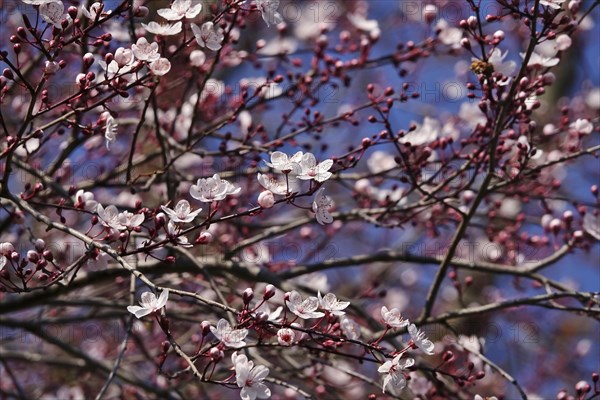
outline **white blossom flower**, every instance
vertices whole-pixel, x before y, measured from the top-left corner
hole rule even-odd
[[[126,227],[121,223],[118,210],[115,205],[109,205],[106,209],[99,203],[96,211],[101,222],[105,227],[112,228],[118,230],[122,230]]]
[[[239,348],[245,346],[246,344],[244,340],[248,333],[248,329],[233,329],[227,320],[223,319],[220,319],[215,327],[211,326],[210,329],[214,336],[226,346],[234,348]]]
[[[145,218],[144,214],[134,214],[128,211],[124,211],[119,214],[119,220],[121,225],[129,229],[132,229],[139,226],[144,222]]]
[[[101,12],[103,8],[103,4],[99,2],[95,2],[90,6],[89,10],[84,6],[82,6],[82,12],[84,16],[93,21],[97,18],[99,12]]]
[[[186,200],[180,200],[173,209],[161,205],[161,209],[167,214],[172,222],[177,223],[188,223],[192,221],[202,210],[201,208],[195,211],[192,210],[188,201]]]
[[[332,206],[332,202],[330,198],[324,194],[324,188],[322,187],[316,192],[314,200],[312,204],[312,209],[315,214],[318,223],[322,225],[329,224],[333,222],[333,218],[329,211]]]
[[[179,246],[186,248],[194,246],[191,244],[186,236],[180,234],[180,230],[178,226],[171,220],[167,224],[167,236],[161,235],[157,238],[160,241],[167,239]]]
[[[493,65],[495,73],[496,71],[507,77],[512,75],[516,68],[516,62],[510,61],[504,62],[504,60],[508,54],[508,50],[503,53],[501,51],[499,48],[494,48],[488,59],[488,62]]]
[[[124,67],[129,64],[133,61],[133,53],[131,49],[126,49],[122,47],[120,47],[115,51],[114,56],[114,62],[115,60],[120,68]]]
[[[353,26],[359,30],[367,32],[372,39],[376,39],[380,37],[381,31],[379,27],[378,21],[375,19],[368,20],[364,15],[356,13],[348,13],[347,16],[348,19]]]
[[[299,175],[298,174],[298,179],[305,180],[309,180],[313,179],[319,182],[323,182],[330,178],[333,174],[328,170],[333,166],[333,161],[329,159],[323,161],[317,165],[315,157],[311,152],[304,154],[300,163],[301,171]]]
[[[149,43],[146,38],[142,37],[137,40],[136,44],[132,44],[131,48],[136,59],[142,61],[146,61],[151,62],[156,60],[160,58],[160,54],[158,53],[159,45],[155,42]]]
[[[408,331],[415,345],[424,352],[429,355],[434,355],[434,344],[426,337],[424,333],[417,328],[413,323],[408,327]]]
[[[392,387],[397,390],[402,390],[406,385],[406,379],[402,371],[414,365],[414,359],[410,358],[400,361],[402,354],[399,354],[391,360],[386,361],[385,363],[378,368],[378,372],[385,374],[383,385],[383,393],[385,393],[386,387],[391,383]]]
[[[211,177],[198,179],[197,184],[190,187],[190,196],[203,202],[210,202],[223,200],[228,195],[238,194],[242,188],[236,188],[229,182],[220,178],[218,174],[215,174]]]
[[[272,322],[276,322],[280,317],[282,310],[283,312],[283,307],[279,306],[273,311],[271,311],[270,307],[267,302],[263,302],[255,311],[255,315],[260,318],[261,314],[265,315],[267,320]]]
[[[213,22],[207,21],[200,28],[195,24],[190,24],[192,30],[198,44],[202,47],[206,47],[211,50],[215,51],[219,50],[222,46],[222,42],[224,38],[224,33],[222,28],[215,26]]]
[[[325,310],[334,315],[340,316],[345,314],[343,310],[349,306],[351,302],[345,301],[339,301],[334,293],[329,293],[324,296],[321,296],[320,291],[318,291],[318,298],[321,309]]]
[[[539,54],[533,51],[529,60],[528,65],[536,69],[541,69],[555,66],[560,62],[559,58],[553,57],[547,57]],[[525,53],[520,53],[521,57],[525,59]]]
[[[344,315],[339,318],[341,332],[349,339],[352,340],[359,340],[361,332],[359,324],[352,319]]]
[[[437,119],[426,116],[423,121],[422,125],[417,124],[417,128],[414,130],[409,132],[398,140],[401,143],[409,143],[414,146],[417,146],[432,142],[438,138],[440,133],[441,127],[441,123]]]
[[[258,181],[264,188],[273,193],[279,195],[285,195],[288,191],[288,185],[286,182],[285,178],[281,176],[277,178],[272,178],[265,174],[258,173]]]
[[[116,139],[117,129],[118,131],[118,125],[116,119],[112,117],[112,115],[108,112],[104,112],[103,114],[106,119],[105,126],[105,134],[106,144],[107,150],[110,150],[110,143]]]
[[[147,291],[141,294],[141,298],[139,302],[141,306],[128,306],[127,309],[129,312],[133,314],[139,319],[149,314],[156,312],[165,306],[167,302],[169,294],[169,289],[163,290],[158,298],[154,293]]]
[[[463,31],[460,29],[455,27],[451,27],[446,20],[440,19],[436,25],[436,27],[439,31],[438,37],[440,41],[444,44],[449,46],[453,49],[457,49],[461,48],[461,40],[463,37]]]
[[[56,0],[51,2],[45,2],[40,5],[39,12],[43,20],[53,25],[57,28],[62,28],[61,23],[66,16],[64,12],[64,5],[60,0]]]
[[[577,119],[576,121],[570,124],[570,128],[581,134],[588,135],[594,130],[593,125],[589,120],[585,119]]]
[[[382,172],[392,170],[390,169],[396,168],[398,164],[396,162],[394,156],[386,152],[378,150],[371,154],[371,155],[367,160],[367,165],[370,171],[374,174],[378,174]]]
[[[159,9],[157,12],[160,16],[168,20],[173,21],[177,21],[183,18],[193,18],[197,16],[202,9],[202,4],[200,3],[192,6],[192,0],[174,0],[170,7],[171,8],[167,8]]]
[[[566,34],[561,34],[556,37],[555,44],[555,49],[558,51],[563,51],[568,49],[572,44],[572,40],[570,36]]]
[[[540,5],[542,5],[553,8],[554,9],[561,9],[562,5],[566,0],[540,0]]]
[[[291,346],[297,339],[296,331],[290,328],[282,328],[278,330],[277,335],[278,343],[283,346]]]
[[[285,174],[299,175],[302,171],[302,168],[300,164],[303,158],[303,152],[301,151],[296,152],[293,156],[289,157],[288,155],[280,151],[276,151],[271,154],[271,163],[264,161],[268,166]]]
[[[141,24],[146,31],[156,35],[165,36],[169,36],[179,34],[182,30],[182,22],[180,21],[173,24],[160,24],[153,21],[148,24],[143,23]]]
[[[261,365],[255,366],[253,362],[248,360],[245,355],[238,355],[236,351],[232,355],[232,361],[234,365],[237,385],[241,388],[240,396],[242,400],[252,400],[269,398],[271,395],[271,391],[263,382],[269,373],[269,369],[266,367]]]
[[[159,58],[159,59],[152,61],[148,66],[152,73],[157,76],[162,76],[169,72],[171,68],[171,64],[169,60],[165,58]]]
[[[261,12],[263,20],[264,20],[268,27],[272,24],[276,25],[282,22],[283,18],[277,10],[279,6],[280,0],[256,0],[256,5],[259,11]]]
[[[97,209],[98,202],[94,200],[94,194],[91,192],[87,192],[82,189],[78,190],[73,198],[74,204],[75,207],[84,209],[88,211],[93,211]]]
[[[398,308],[393,308],[389,310],[386,306],[382,306],[381,311],[381,315],[384,321],[389,327],[394,328],[401,328],[406,327],[410,322],[402,317]]]
[[[321,312],[316,311],[319,305],[319,300],[315,297],[309,297],[303,301],[300,294],[296,291],[292,291],[289,295],[289,300],[287,303],[288,309],[293,313],[299,317],[303,319],[319,318],[324,316],[325,314]]]

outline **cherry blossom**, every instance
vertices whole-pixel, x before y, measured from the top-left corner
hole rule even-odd
[[[318,297],[320,308],[327,311],[331,314],[339,316],[346,314],[343,310],[349,306],[351,302],[345,301],[339,301],[334,293],[329,293],[324,296],[321,296],[320,290],[317,297]]]
[[[236,377],[236,384],[241,388],[240,397],[243,400],[252,400],[269,398],[271,395],[271,391],[263,382],[270,372],[268,368],[260,365],[254,366],[253,362],[248,360],[245,355],[238,355],[236,351],[232,355],[232,363],[233,361]]]
[[[263,302],[255,311],[255,315],[260,319],[264,318],[269,321],[276,322],[280,317],[282,310],[283,312],[283,307],[279,306],[272,312],[269,305],[267,302]]]
[[[585,214],[583,221],[583,227],[584,231],[597,240],[600,241],[600,219],[599,214],[590,211]]]
[[[129,312],[135,315],[135,317],[139,319],[149,314],[154,313],[163,308],[167,304],[169,293],[169,289],[163,290],[158,298],[154,293],[147,291],[141,294],[141,298],[139,302],[140,306],[128,306],[127,309]]]
[[[157,76],[162,76],[169,72],[171,68],[171,64],[169,60],[165,58],[159,58],[159,59],[152,61],[148,66],[152,73]]]
[[[159,242],[166,239],[180,247],[188,248],[193,246],[193,244],[189,242],[188,238],[186,236],[181,234],[180,229],[171,219],[167,224],[167,235],[160,235],[158,238]]]
[[[498,72],[505,76],[511,76],[516,68],[516,62],[510,61],[504,62],[504,60],[508,54],[508,50],[503,53],[501,51],[499,48],[494,48],[492,52],[488,58],[488,62],[493,65],[495,72]]]
[[[344,315],[339,318],[340,328],[346,337],[351,340],[358,340],[361,334],[360,325],[356,321]]]
[[[440,133],[441,128],[441,124],[437,119],[426,116],[423,121],[422,125],[417,125],[417,128],[412,131],[408,132],[404,137],[399,138],[399,143],[409,143],[416,146],[421,145],[432,142],[438,138]]]
[[[155,42],[149,43],[146,38],[142,37],[137,40],[136,44],[132,44],[131,47],[133,54],[135,58],[141,61],[146,61],[151,62],[156,60],[160,58],[160,54],[158,53],[159,45]]]
[[[180,200],[173,209],[171,209],[165,206],[161,206],[161,208],[169,217],[172,222],[177,223],[188,223],[193,221],[194,219],[202,210],[201,208],[193,212],[190,205],[187,200]]]
[[[258,182],[266,189],[274,194],[281,195],[286,195],[288,191],[288,183],[286,183],[286,179],[284,177],[272,178],[265,174],[258,173]]]
[[[309,180],[313,179],[319,182],[323,182],[329,179],[332,175],[332,173],[327,171],[332,167],[333,163],[331,159],[324,160],[317,165],[315,157],[312,153],[305,153],[300,162],[301,172],[297,175],[298,179],[305,180]]]
[[[222,28],[215,26],[212,21],[206,21],[200,28],[195,24],[190,24],[192,31],[199,46],[208,48],[211,50],[215,51],[219,50],[222,46],[222,42],[224,38],[224,34]]]
[[[118,230],[122,230],[126,228],[121,222],[120,215],[116,206],[110,205],[105,209],[102,204],[98,204],[96,211],[101,222],[104,226],[110,228]]]
[[[322,225],[329,224],[333,222],[333,218],[329,211],[332,206],[332,202],[330,198],[324,194],[324,189],[322,186],[316,193],[312,205],[312,209],[315,214],[316,219],[318,223]]]
[[[439,31],[438,37],[440,41],[444,44],[449,46],[454,49],[461,49],[461,41],[463,37],[463,32],[460,28],[450,26],[446,20],[441,19],[437,22],[436,27]]]
[[[177,21],[183,18],[188,18],[190,19],[195,17],[201,12],[202,8],[202,4],[200,3],[193,5],[192,0],[174,0],[170,7],[157,10],[158,15],[168,20],[173,21]]]
[[[398,308],[393,308],[389,310],[386,306],[382,306],[381,311],[381,315],[386,325],[392,328],[403,328],[409,325],[409,321],[403,318],[402,317]]]
[[[160,24],[153,21],[148,24],[143,23],[141,24],[146,30],[146,31],[156,35],[165,36],[169,36],[179,34],[182,30],[182,22],[177,22],[173,24]]]
[[[97,207],[98,202],[94,200],[94,194],[90,192],[85,191],[82,189],[78,190],[73,198],[74,204],[75,207],[84,209],[88,211],[95,211]]]
[[[380,37],[381,32],[378,21],[374,19],[368,20],[364,15],[357,13],[348,13],[347,17],[351,24],[357,29],[368,33],[371,39],[376,39]]]
[[[414,359],[410,358],[401,361],[402,353],[387,361],[378,368],[378,372],[384,374],[383,389],[383,393],[385,393],[387,385],[391,384],[392,388],[396,390],[402,390],[406,385],[406,379],[402,371],[414,365]]]
[[[547,57],[539,54],[535,52],[533,52],[530,57],[528,65],[536,69],[542,69],[555,66],[559,63],[560,59],[555,57]],[[520,53],[521,57],[525,59],[525,53]]]
[[[303,300],[300,294],[296,291],[289,292],[289,299],[287,302],[288,309],[293,313],[299,317],[303,319],[319,318],[324,316],[325,314],[321,312],[316,311],[319,305],[319,300],[315,297],[309,297]]]
[[[278,343],[283,346],[291,346],[296,340],[296,334],[294,330],[289,328],[281,328],[277,331],[277,335]]]
[[[124,211],[119,214],[119,220],[120,224],[128,229],[133,229],[139,226],[144,222],[145,218],[143,214],[134,214],[128,211]]]
[[[82,5],[82,12],[84,16],[93,21],[95,20],[102,11],[104,6],[103,4],[99,2],[95,2],[89,7],[89,11],[85,6]]]
[[[61,24],[66,16],[64,12],[64,4],[60,1],[56,0],[51,2],[45,2],[40,5],[39,11],[41,16],[43,20],[53,25],[57,28],[62,28]]]
[[[131,49],[126,49],[122,47],[120,47],[115,51],[114,56],[114,61],[116,61],[119,67],[123,67],[129,64],[130,64],[133,59],[133,53]]]
[[[279,6],[280,0],[255,0],[257,8],[262,13],[262,18],[269,28],[271,23],[275,25],[282,22],[283,18],[277,10]]]
[[[104,135],[106,140],[106,144],[107,150],[110,150],[110,143],[116,139],[117,129],[118,131],[118,125],[116,121],[109,112],[105,112],[102,114],[105,119],[105,133]]]
[[[415,345],[424,352],[429,355],[434,355],[434,344],[426,337],[424,333],[417,328],[414,324],[408,326],[408,331]]]
[[[560,9],[561,9],[562,5],[566,0],[540,0],[540,5],[543,5],[557,10]]]
[[[301,151],[296,152],[293,156],[289,157],[288,155],[280,151],[276,151],[271,154],[271,163],[265,161],[266,164],[272,168],[286,174],[290,174],[297,175],[302,172],[302,168],[300,164],[303,158],[303,152]]]
[[[220,319],[215,327],[211,326],[210,330],[217,339],[222,342],[225,346],[235,348],[239,348],[245,346],[246,344],[244,340],[248,333],[248,329],[233,329],[228,321],[224,319]]]
[[[578,119],[574,122],[570,124],[570,128],[583,135],[587,135],[591,134],[594,128],[592,123],[588,120],[579,118],[581,119]]]
[[[211,177],[198,179],[197,184],[190,187],[190,196],[203,202],[210,202],[223,200],[228,195],[233,195],[240,192],[242,188],[236,188],[229,182],[220,178],[218,174],[215,174]]]

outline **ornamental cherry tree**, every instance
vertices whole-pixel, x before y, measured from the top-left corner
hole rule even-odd
[[[56,399],[191,399],[195,398],[314,399],[600,399],[597,329],[600,314],[598,158],[599,148],[598,2],[582,0],[351,1],[329,0],[160,0],[14,0],[2,3],[0,70],[0,397]]]

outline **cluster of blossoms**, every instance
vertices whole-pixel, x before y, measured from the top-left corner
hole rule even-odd
[[[261,207],[266,208],[271,208],[275,203],[275,195],[287,196],[293,192],[291,188],[293,184],[297,183],[297,179],[304,181],[305,180],[314,181],[320,184],[329,179],[333,173],[329,171],[333,165],[333,160],[329,159],[324,160],[318,163],[315,157],[312,153],[304,153],[300,150],[291,156],[285,153],[278,151],[271,153],[271,162],[264,161],[267,165],[283,175],[275,178],[271,178],[258,172],[258,181],[265,190],[259,194],[258,201]],[[316,191],[312,205],[312,210],[315,214],[317,222],[322,225],[332,223],[334,219],[328,211],[332,206],[332,200],[324,194],[324,187],[321,187]]]
[[[406,386],[407,380],[406,375],[414,364],[414,358],[401,359],[410,348],[417,348],[428,355],[434,355],[434,345],[422,331],[401,316],[400,311],[396,308],[389,309],[384,305],[381,309],[382,319],[386,327],[384,334],[390,329],[407,328],[411,339],[406,348],[396,353],[391,360],[387,360],[377,369],[383,376],[383,390],[384,394],[389,384],[395,390],[401,390]],[[323,296],[318,292],[317,297],[311,296],[304,298],[295,290],[285,294],[284,300],[289,311],[302,320],[330,317],[338,319],[341,331],[347,339],[357,341],[360,336],[360,326],[346,315],[345,309],[351,304],[347,301],[340,301],[334,293],[328,293]],[[269,370],[263,366],[256,366],[244,356],[234,352],[232,356],[238,386],[242,388],[241,395],[242,400],[270,397],[270,390],[261,382],[267,377]],[[262,303],[251,311],[258,321],[268,321],[282,326],[277,331],[277,341],[282,346],[289,347],[308,338],[301,324],[287,321],[286,317],[280,318],[281,306],[272,313],[265,301],[275,295],[275,288],[271,285],[267,285]],[[222,347],[239,349],[247,346],[246,339],[249,333],[247,328],[234,328],[227,320],[222,318],[214,326],[204,323],[221,345],[216,351],[221,352]],[[138,318],[151,314],[157,314],[167,303],[169,291],[165,288],[159,297],[149,291],[141,294],[140,306],[128,306],[127,310]],[[244,293],[244,303],[248,304],[253,296],[253,290],[247,289]]]

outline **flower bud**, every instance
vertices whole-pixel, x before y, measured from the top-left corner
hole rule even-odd
[[[209,350],[209,355],[214,362],[217,362],[224,358],[224,352],[215,347],[214,347]]]
[[[60,68],[59,63],[58,63],[54,61],[46,61],[45,64],[45,73],[49,75],[51,75],[57,72]]]
[[[36,264],[39,259],[39,255],[36,251],[30,250],[27,253],[27,259],[31,262]]]
[[[92,65],[94,61],[94,57],[93,54],[88,52],[83,57],[83,62],[84,70],[86,70]]]
[[[272,207],[274,206],[275,202],[274,196],[272,192],[268,190],[267,190],[260,193],[258,198],[258,202],[261,207],[267,209]]]
[[[46,245],[45,244],[44,240],[40,239],[36,239],[34,246],[37,251],[39,252],[43,251]]]
[[[275,294],[275,288],[272,284],[268,284],[265,288],[263,294],[263,298],[264,300],[268,300],[274,296]]]
[[[202,336],[207,336],[210,332],[210,328],[211,324],[207,321],[203,321],[200,325],[200,328]]]
[[[248,305],[253,298],[254,296],[253,290],[250,288],[246,288],[243,293],[243,296],[242,294],[244,304]]]
[[[70,6],[67,11],[69,15],[72,19],[75,19],[77,17],[78,11],[77,7],[73,6]]]

